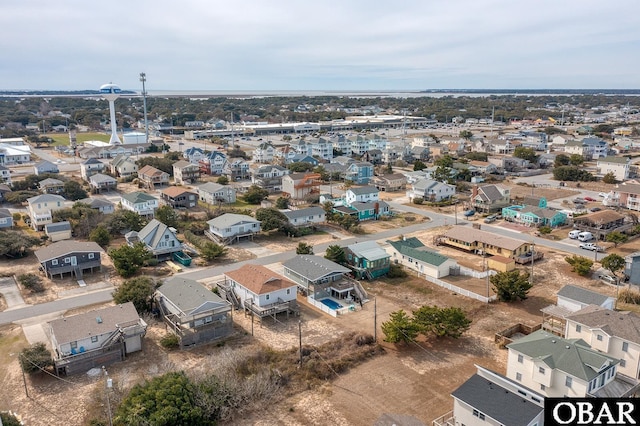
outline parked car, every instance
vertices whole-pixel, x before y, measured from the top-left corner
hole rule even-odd
[[[597,200],[591,197],[587,197],[589,196],[585,197],[584,196],[584,200],[591,202],[593,202],[597,201]]]
[[[600,197],[604,197],[603,198],[607,196],[607,193],[601,192],[597,195]]]
[[[581,204],[586,202],[587,201],[583,198],[578,197],[573,200],[574,203],[578,203]]]
[[[491,223],[495,222],[497,218],[496,215],[490,215],[484,219],[484,223]]]
[[[600,280],[604,281],[611,284],[615,285],[617,282],[616,278],[610,275],[604,274],[599,276]]]
[[[584,249],[592,251],[604,252],[604,248],[595,244],[596,243],[582,243],[578,246],[582,249]]]
[[[596,212],[601,211],[601,208],[597,207],[594,207],[590,209],[590,212]]]
[[[470,217],[474,215],[475,215],[476,211],[474,210],[468,210],[464,212],[464,216],[466,217]]]

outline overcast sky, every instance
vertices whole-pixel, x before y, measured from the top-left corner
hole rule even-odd
[[[412,90],[454,88],[640,88],[640,3],[636,0],[595,1],[589,0],[403,0],[391,1],[369,0],[261,0],[227,1],[181,0],[114,0],[109,2],[90,0],[3,1],[0,17],[0,90],[19,89],[73,90],[96,89],[103,83],[114,82],[122,88],[140,91],[139,72],[147,73],[147,90],[307,90]]]

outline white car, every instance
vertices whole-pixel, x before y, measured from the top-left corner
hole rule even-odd
[[[604,274],[599,277],[601,280],[611,284],[614,284],[614,286],[617,282],[616,278],[610,275]]]
[[[600,197],[605,198],[607,195],[607,193],[601,192],[597,195]]]

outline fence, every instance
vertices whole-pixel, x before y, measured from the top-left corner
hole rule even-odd
[[[425,277],[426,280],[444,288],[448,289],[457,293],[480,301],[484,303],[489,303],[497,299],[496,295],[488,297],[484,296],[478,294],[451,284],[439,279],[426,276]]]
[[[484,271],[482,272],[476,271],[472,269],[461,266],[460,267],[459,266],[460,274],[466,276],[470,276],[474,278],[484,278],[488,275],[493,275],[497,274],[497,272],[493,270]]]
[[[307,297],[307,302],[315,307],[319,309],[323,312],[328,314],[334,317],[337,317],[338,313],[336,310],[330,308],[324,304],[318,301],[311,297]]]

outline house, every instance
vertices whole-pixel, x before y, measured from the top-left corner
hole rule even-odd
[[[212,175],[221,175],[224,173],[225,167],[227,164],[227,158],[225,154],[219,151],[213,151],[208,154],[197,163],[200,168],[201,174]]]
[[[156,258],[161,259],[171,258],[174,253],[182,250],[182,244],[177,238],[175,229],[169,227],[156,219],[152,219],[149,223],[138,232],[132,230],[125,235],[125,239],[128,245],[133,246],[140,242],[142,242],[150,253]]]
[[[542,329],[565,337],[566,321],[566,317],[590,306],[598,306],[606,309],[613,310],[615,305],[615,299],[581,287],[572,285],[566,285],[558,291],[556,304],[547,306],[541,310],[543,316],[542,325]]]
[[[71,225],[69,221],[63,221],[59,222],[44,225],[44,233],[48,236],[50,241],[54,242],[71,239],[72,235],[72,229]]]
[[[311,143],[311,155],[316,158],[326,161],[331,161],[333,157],[333,147],[332,142],[324,138],[320,137],[315,141]]]
[[[373,202],[354,202],[347,206],[334,208],[334,211],[340,214],[347,214],[354,215],[359,221],[372,220],[377,220],[382,216],[386,216],[391,214],[390,206],[384,201],[377,201]]]
[[[507,237],[478,229],[461,226],[454,226],[443,234],[439,242],[443,244],[458,248],[466,252],[483,253],[510,258],[524,255],[531,251],[531,245],[521,240]]]
[[[390,255],[374,241],[365,241],[367,242],[356,243],[349,245],[345,248],[346,259],[349,266],[354,272],[356,278],[364,279],[362,278],[374,279],[387,274],[390,268]]]
[[[124,360],[127,354],[142,350],[142,340],[146,332],[147,325],[144,320],[140,318],[132,302],[122,304],[50,321],[48,327],[56,374],[61,375],[67,375],[85,372],[93,368],[99,368],[111,363]]]
[[[492,174],[497,172],[497,166],[487,161],[469,161],[469,165],[473,167],[480,173],[484,175],[488,174]]]
[[[273,162],[276,149],[271,143],[267,142],[262,142],[264,143],[259,144],[257,148],[253,152],[252,157],[254,162],[259,163],[269,163]]]
[[[629,284],[640,285],[640,252],[635,252],[625,256],[625,265],[624,274]]]
[[[157,185],[168,185],[170,176],[169,174],[154,167],[149,165],[147,165],[138,170],[138,177],[141,182],[145,185],[145,187],[153,189]]]
[[[12,185],[11,172],[7,167],[0,165],[0,184],[2,184],[10,186]]]
[[[241,180],[245,180],[250,178],[250,166],[248,162],[242,158],[230,158],[225,164],[223,170],[223,174],[226,174],[233,181]]]
[[[305,140],[301,139],[290,143],[290,146],[295,150],[296,154],[307,156],[305,155],[312,155],[313,152],[311,143],[307,143]]]
[[[34,173],[35,175],[50,174],[55,174],[59,173],[59,168],[55,164],[45,160],[39,162],[34,165]]]
[[[616,180],[621,181],[627,180],[630,176],[630,159],[625,157],[618,157],[606,156],[608,157],[599,158],[596,164],[598,176],[604,176],[610,173],[614,175]]]
[[[95,209],[104,214],[109,214],[113,213],[115,209],[115,205],[111,202],[106,199],[100,198],[91,197],[76,201],[89,206],[90,208]]]
[[[410,149],[410,158],[413,162],[417,161],[426,162],[428,161],[431,155],[430,147],[426,146],[415,146]]]
[[[283,211],[283,213],[287,218],[291,225],[297,227],[307,227],[326,222],[325,211],[322,207],[316,206],[314,207],[304,208],[300,209]]]
[[[574,228],[584,232],[591,232],[596,240],[604,240],[608,234],[615,231],[619,232],[623,232],[636,226],[623,215],[612,210],[602,210],[597,212],[591,213],[578,217],[574,218]]]
[[[153,218],[155,211],[159,206],[159,202],[158,199],[144,192],[134,192],[121,195],[121,205],[123,209],[133,211],[144,217]]]
[[[87,270],[93,273],[94,269],[101,271],[101,255],[104,251],[99,245],[94,242],[79,242],[71,240],[56,242],[34,252],[41,266],[41,269],[48,277],[53,278],[53,276],[58,275],[62,278],[64,274],[69,273],[73,277],[80,279]]]
[[[566,317],[566,325],[564,337],[568,339],[582,339],[594,349],[620,360],[617,372],[636,379],[640,378],[640,316],[634,312],[627,311],[618,312],[592,305]]]
[[[372,202],[379,201],[379,191],[376,187],[372,186],[366,186],[362,187],[353,187],[346,190],[344,195],[345,203],[348,206],[355,202]]]
[[[478,187],[477,185],[473,185],[472,194],[470,200],[471,206],[478,211],[481,211],[487,213],[499,211],[503,208],[509,206],[511,202],[509,189],[500,185],[489,184]]]
[[[624,207],[630,210],[636,211],[640,211],[640,184],[634,183],[626,183],[618,185],[607,195],[603,201],[603,205],[608,206],[617,206]]]
[[[8,185],[4,184],[0,184],[0,202],[4,202],[7,194],[12,192],[10,187]]]
[[[206,157],[206,155],[203,149],[196,147],[190,147],[185,149],[182,154],[184,159],[193,164],[197,164]]]
[[[375,165],[383,163],[382,162],[382,151],[379,149],[369,149],[371,150],[367,150],[362,156],[360,160],[368,162]]]
[[[154,304],[160,312],[167,328],[179,338],[179,343],[181,348],[208,343],[225,338],[233,333],[232,305],[196,281],[180,277],[172,277],[157,289],[154,295]]]
[[[257,185],[264,189],[268,190],[270,192],[277,192],[282,191],[282,180],[285,175],[289,174],[289,170],[279,165],[263,165],[252,171],[252,183]]]
[[[246,264],[238,269],[224,273],[225,277],[224,287],[233,292],[240,305],[245,311],[257,316],[261,319],[270,316],[275,319],[278,313],[286,312],[287,316],[291,313],[298,314],[299,310],[297,303],[297,284],[261,265]]]
[[[161,191],[161,198],[174,209],[179,208],[192,208],[197,206],[198,199],[198,195],[196,192],[184,187],[171,186]]]
[[[40,191],[44,194],[59,194],[63,192],[64,186],[64,182],[58,179],[51,178],[47,178],[39,182],[39,187]]]
[[[250,216],[246,215],[230,213],[226,213],[208,221],[209,230],[205,232],[208,237],[214,240],[228,244],[238,241],[242,238],[247,237],[252,239],[255,234],[260,232],[260,222]]]
[[[426,201],[431,202],[438,202],[449,199],[456,195],[456,187],[453,185],[429,179],[420,179],[411,184],[411,189],[407,191],[407,195],[411,201],[417,198],[421,198]]]
[[[301,200],[320,192],[321,179],[321,175],[317,173],[295,173],[282,176],[282,193],[293,199]]]
[[[46,224],[52,223],[52,212],[61,209],[66,208],[66,201],[64,197],[57,195],[47,194],[37,196],[27,199],[28,206],[27,208],[33,230],[42,230]]]
[[[531,426],[542,425],[544,421],[544,396],[502,375],[488,369],[476,365],[477,372],[450,394],[454,398],[453,410],[434,420],[432,426],[450,426],[455,425],[478,426],[492,425]]]
[[[21,164],[31,162],[31,149],[29,145],[24,145],[24,141],[22,145],[16,145],[12,143],[6,143],[1,141],[7,139],[0,139],[0,164],[5,165]]]
[[[117,190],[117,180],[111,176],[99,173],[96,173],[89,177],[89,184],[91,189],[93,193],[100,193],[106,191]]]
[[[457,267],[457,261],[438,253],[433,250],[428,248],[417,237],[412,237],[394,241],[386,240],[390,247],[388,252],[390,253],[392,262],[405,266],[427,277],[436,278],[441,278],[449,275],[451,270]]]
[[[90,158],[80,164],[80,167],[82,179],[88,182],[90,177],[98,173],[103,173],[106,167],[106,165],[101,161],[95,158]]]
[[[9,209],[5,208],[0,208],[0,229],[8,228],[12,228],[13,226],[13,216]]]
[[[286,164],[299,163],[304,163],[312,165],[314,167],[318,166],[319,162],[319,160],[311,156],[307,155],[300,154],[296,154],[290,158],[286,161]]]
[[[119,154],[112,159],[110,163],[110,171],[112,175],[120,177],[125,178],[129,177],[133,175],[137,175],[138,171],[138,165],[131,159],[129,155],[123,154]]]
[[[636,379],[621,375],[618,371],[620,360],[592,349],[583,339],[565,339],[541,329],[508,344],[507,377],[512,380],[547,397],[620,397],[632,396],[637,390],[639,383]]]
[[[563,212],[547,208],[528,206],[530,205],[514,205],[502,209],[502,215],[505,220],[527,226],[538,227],[543,226],[556,227],[564,225],[567,221],[567,215]]]
[[[406,186],[407,181],[404,175],[400,173],[392,173],[379,176],[374,176],[370,183],[374,186],[380,191],[392,192],[397,191],[404,190]]]
[[[374,175],[374,165],[368,162],[357,161],[352,163],[348,165],[344,175],[345,180],[347,180],[355,184],[362,185],[367,185],[369,181]]]
[[[349,287],[347,276],[351,271],[349,268],[345,267],[323,257],[311,255],[298,255],[283,263],[283,273],[285,277],[297,283],[298,287],[305,295],[309,295],[318,300],[322,300],[317,294],[329,293],[324,297],[333,297],[338,299],[342,299],[346,298],[349,291],[353,292],[353,288],[347,291],[341,283],[345,283]],[[337,288],[331,289],[332,285]]]
[[[198,164],[195,164],[182,160],[173,163],[173,173],[174,179],[176,184],[190,184],[196,182],[200,177],[200,168]]]
[[[599,138],[593,137],[588,137],[581,140],[573,141],[568,141],[565,145],[565,152],[567,155],[571,155],[575,154],[583,156],[586,160],[596,160],[607,156],[609,149],[607,142]]]
[[[236,203],[236,190],[232,187],[210,182],[201,185],[197,188],[199,200],[212,205],[217,205],[221,203]]]

